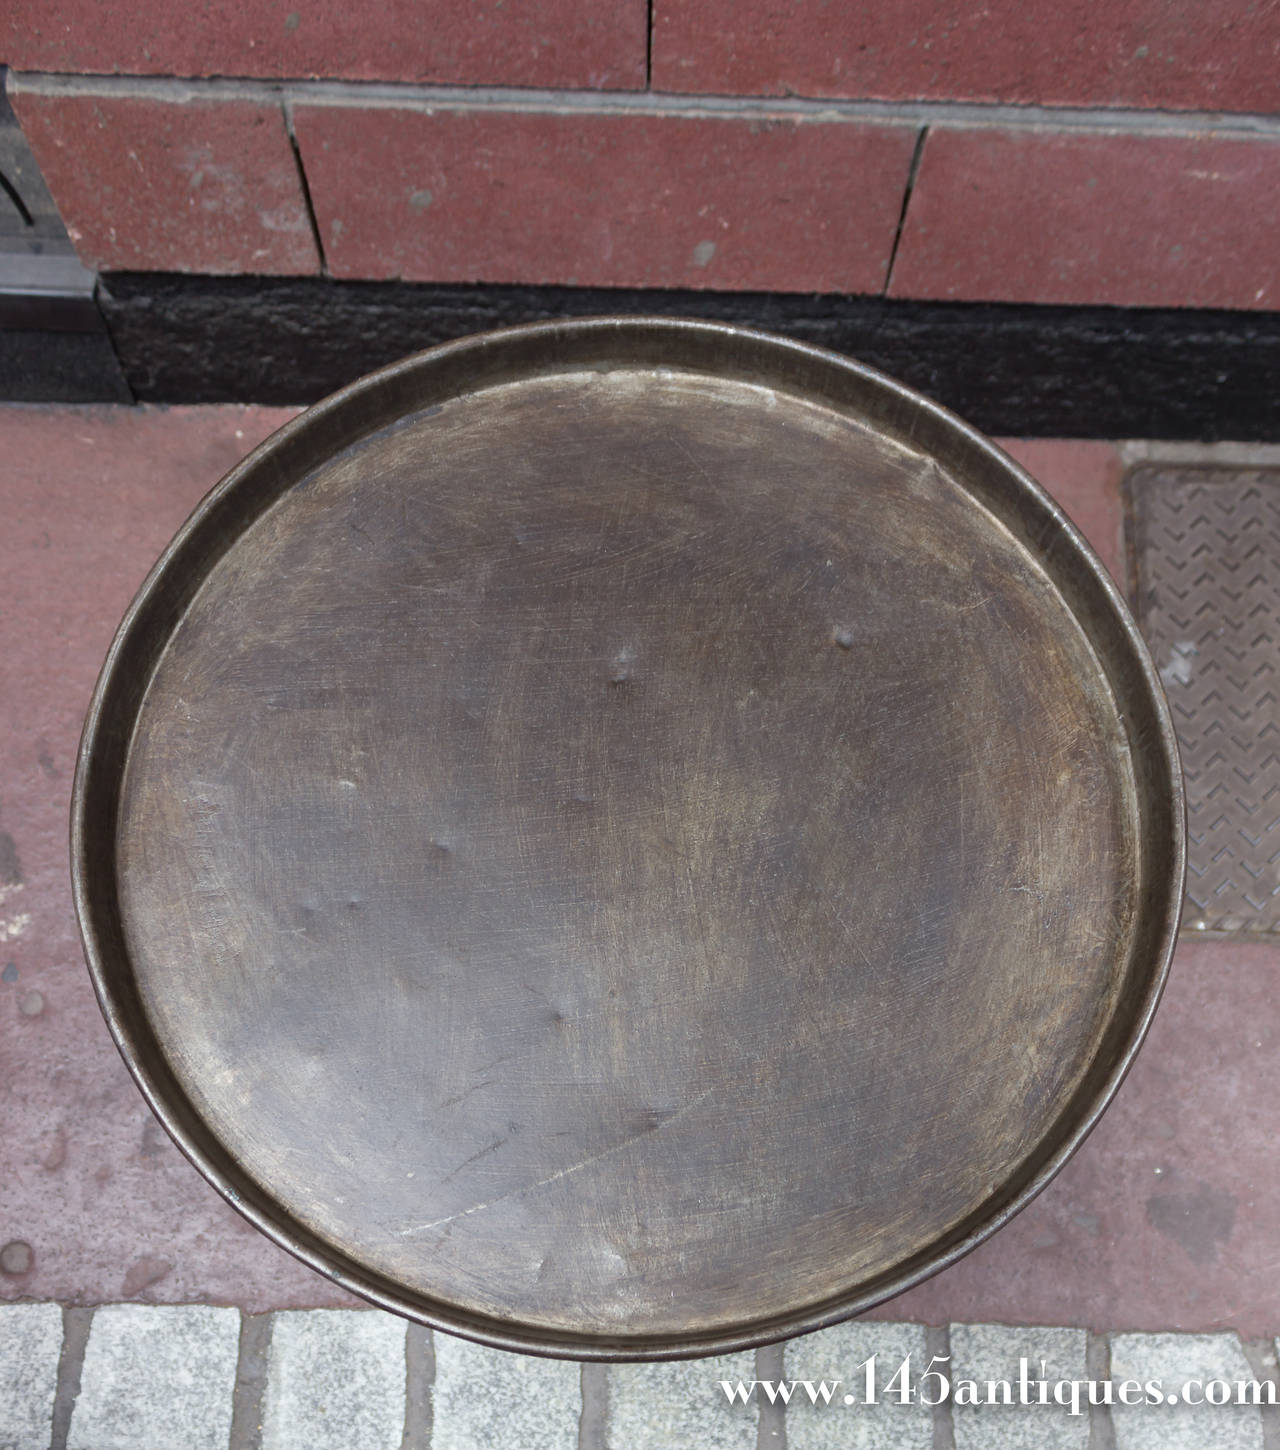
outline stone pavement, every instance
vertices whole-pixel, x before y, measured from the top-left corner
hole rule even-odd
[[[892,1371],[908,1355],[918,1376],[934,1355],[949,1355],[952,1378],[1007,1378],[1022,1355],[1067,1380],[1274,1379],[1280,1316],[1280,1176],[1273,1115],[1280,1096],[1280,1001],[1274,989],[1280,940],[1271,934],[1184,930],[1165,998],[1138,1061],[1100,1125],[1066,1169],[1031,1206],[970,1257],[856,1323],[729,1361],[603,1368],[497,1355],[364,1308],[248,1227],[188,1165],[151,1118],[105,1032],[79,952],[67,876],[66,822],[76,740],[92,682],[119,618],[150,564],[203,492],[288,411],[233,407],[171,409],[0,407],[0,1117],[0,1445],[109,1448],[463,1446],[704,1447],[732,1446],[1111,1447],[1280,1447],[1274,1412],[1251,1407],[1115,1405],[1075,1416],[1055,1407],[814,1406],[800,1400],[729,1405],[718,1380],[855,1380],[872,1352]],[[1121,490],[1125,471],[1140,463],[1276,465],[1280,451],[1183,445],[1028,442],[1007,445],[1072,513],[1118,579],[1127,575],[1136,535]],[[1162,665],[1174,697],[1230,623],[1211,622],[1201,647],[1180,639]],[[1271,828],[1264,749],[1256,788],[1241,777],[1240,798]],[[1265,556],[1247,566],[1273,588],[1280,562]]]
[[[882,1322],[851,1323],[750,1354],[675,1363],[605,1366],[513,1356],[419,1328],[378,1310],[310,1310],[251,1316],[227,1307],[118,1305],[64,1312],[49,1303],[0,1306],[0,1444],[19,1450],[363,1450],[811,1450],[1271,1450],[1280,1437],[1280,1410],[1256,1403],[1279,1398],[1274,1341],[1242,1342],[1237,1335],[1088,1334],[1085,1330],[956,1325],[941,1329]],[[1109,1383],[1138,1403],[1090,1406],[1086,1382]],[[1193,1383],[1195,1404],[1148,1403],[1145,1387],[1157,1383],[1164,1398]],[[1011,1398],[1012,1403],[951,1404],[967,1381],[981,1400]],[[866,1362],[876,1356],[877,1403],[865,1403]],[[906,1402],[892,1378],[909,1356],[912,1374]],[[953,1394],[940,1404],[940,1380],[920,1380],[929,1365],[946,1375]],[[1030,1389],[1019,1402],[1019,1371],[1024,1360]],[[1039,1378],[1050,1386],[1040,1404]]]

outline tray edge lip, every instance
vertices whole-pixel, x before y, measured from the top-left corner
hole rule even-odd
[[[726,1355],[816,1331],[857,1316],[934,1276],[983,1244],[1045,1189],[1079,1148],[1114,1098],[1137,1057],[1167,983],[1182,914],[1186,868],[1186,801],[1176,733],[1158,672],[1121,589],[1075,524],[1041,484],[996,443],[942,405],[888,375],[845,354],[760,329],[708,320],[651,315],[618,315],[551,320],[504,327],[437,344],[364,375],[290,418],[228,471],[202,498],[147,573],[113,636],[92,692],[81,735],[72,788],[69,841],[73,901],[83,952],[101,1012],[118,1051],[146,1102],[189,1162],[226,1201],[277,1245],[348,1292],[404,1317],[493,1348],[547,1357],[610,1362],[664,1361]],[[523,339],[595,333],[605,336],[644,329],[750,342],[850,374],[862,384],[926,414],[1008,476],[1048,515],[1100,592],[1123,637],[1155,720],[1157,747],[1170,790],[1172,833],[1167,905],[1155,924],[1152,972],[1119,1054],[1085,1111],[1031,1177],[997,1211],[944,1249],[928,1251],[915,1267],[890,1269],[866,1287],[780,1313],[688,1335],[585,1335],[494,1316],[396,1287],[340,1250],[329,1248],[264,1189],[259,1195],[276,1209],[275,1216],[245,1198],[231,1179],[187,1133],[136,1045],[112,992],[110,964],[95,928],[87,844],[86,798],[97,754],[108,692],[124,652],[181,549],[201,531],[217,504],[244,484],[288,444],[388,382],[486,350],[508,348]]]

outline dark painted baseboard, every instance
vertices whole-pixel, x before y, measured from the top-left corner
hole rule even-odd
[[[1006,435],[1280,441],[1280,313],[915,302],[867,297],[351,282],[314,278],[219,278],[133,273],[102,276],[96,297],[124,376],[136,399],[157,402],[311,402],[371,369],[434,343],[494,327],[548,317],[637,312],[722,319],[798,337],[859,358],[923,391],[987,432]]]

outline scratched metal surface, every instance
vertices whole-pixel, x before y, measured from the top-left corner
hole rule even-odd
[[[1188,819],[1187,928],[1212,932],[1270,934],[1280,931],[1280,671],[1280,470],[1150,466],[1135,470],[1126,481],[1134,512],[1138,610],[1172,707],[1185,770]]]
[[[706,1353],[814,1327],[894,1294],[989,1234],[1055,1171],[1109,1097],[1152,1012],[1175,930],[1181,866],[1176,763],[1164,709],[1132,622],[1053,507],[992,448],[903,389],[832,356],[725,327],[635,322],[550,325],[456,345],[405,363],[292,424],[202,507],[127,620],[91,713],[77,786],[74,867],[87,948],[111,1028],[164,1123],[236,1206],[298,1254],[381,1303],[496,1344],[586,1357]]]

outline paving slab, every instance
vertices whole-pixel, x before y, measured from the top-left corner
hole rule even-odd
[[[273,1318],[262,1419],[262,1450],[400,1450],[405,1418],[406,1384],[405,1320],[378,1310],[284,1311]]]
[[[954,1438],[956,1450],[1086,1450],[1090,1442],[1090,1422],[1084,1385],[1087,1378],[1087,1336],[1083,1331],[1061,1328],[1013,1328],[997,1325],[971,1324],[952,1326],[950,1338]],[[1064,1392],[1068,1404],[1057,1404],[1052,1388],[1060,1380],[1080,1384],[1076,1406],[1071,1405],[1071,1391]],[[1052,1387],[1046,1392],[1051,1403],[1039,1404],[1039,1386],[1024,1393],[1037,1403],[1021,1404],[1024,1370],[1027,1384],[1042,1380]],[[961,1381],[970,1381],[977,1387],[969,1394],[994,1403],[958,1403]]]
[[[230,1435],[241,1317],[236,1311],[196,1305],[160,1308],[113,1304],[98,1310],[93,1317],[81,1373],[80,1392],[71,1414],[66,1450],[225,1450]]]
[[[1183,937],[1147,1041],[1099,1125],[1051,1185],[1001,1231],[956,1265],[873,1311],[874,1316],[934,1323],[948,1317],[983,1322],[1080,1325],[1102,1332],[1113,1329],[1208,1331],[1232,1327],[1250,1339],[1273,1333],[1280,1318],[1280,1296],[1273,1276],[1258,1269],[1273,1262],[1280,1239],[1280,1167],[1275,1154],[1275,1103],[1280,1100],[1280,1003],[1275,992],[1277,955],[1273,946],[1225,940],[1189,939]]]
[[[756,1398],[731,1403],[720,1383],[749,1386],[755,1378],[755,1356],[746,1353],[674,1363],[613,1365],[609,1367],[606,1436],[610,1450],[671,1450],[683,1446],[698,1446],[700,1450],[756,1450],[758,1409]]]
[[[908,1404],[884,1389],[905,1363],[909,1365],[908,1383],[914,1385],[930,1365],[924,1328],[918,1325],[855,1321],[789,1341],[784,1348],[784,1377],[792,1391],[785,1415],[788,1450],[931,1450],[933,1443],[933,1409],[918,1396]],[[867,1362],[875,1356],[876,1404],[869,1403],[866,1392]],[[828,1404],[819,1387],[824,1383],[835,1388]],[[854,1396],[854,1404],[846,1402],[846,1395]],[[798,1388],[789,1382],[802,1381]]]
[[[62,1314],[58,1305],[44,1304],[0,1305],[0,1446],[13,1450],[46,1450],[52,1434],[53,1409],[62,1339]]]
[[[1236,1385],[1253,1381],[1254,1376],[1236,1335],[1139,1334],[1114,1336],[1111,1343],[1111,1381],[1118,1388],[1127,1381],[1134,1382],[1127,1398],[1138,1399],[1136,1385],[1163,1393],[1165,1403],[1151,1403],[1146,1395],[1139,1404],[1114,1403],[1111,1412],[1117,1450],[1264,1450],[1261,1412],[1255,1405],[1237,1403]],[[1212,1381],[1225,1382],[1231,1389],[1231,1404],[1184,1403],[1183,1387],[1198,1384],[1192,1393],[1198,1400]]]
[[[501,1423],[504,1440],[525,1450],[577,1450],[581,1412],[581,1368],[576,1362],[539,1359],[489,1349],[439,1332],[433,1336],[435,1351],[432,1450],[489,1450],[494,1443],[495,1423]]]
[[[0,408],[0,830],[4,833],[6,941],[0,945],[0,1111],[5,1127],[0,1159],[0,1243],[22,1242],[31,1250],[26,1270],[0,1272],[0,1296],[96,1305],[126,1299],[237,1304],[250,1309],[355,1303],[351,1297],[287,1255],[245,1222],[195,1173],[150,1114],[107,1034],[85,968],[71,901],[67,838],[71,786],[80,729],[94,681],[120,617],[155,558],[200,498],[243,454],[296,410],[235,407],[156,409],[11,405]]]

